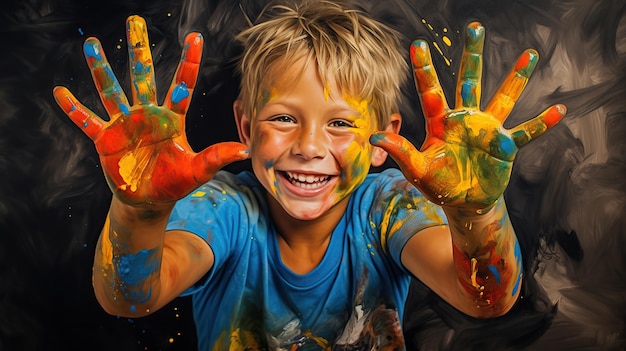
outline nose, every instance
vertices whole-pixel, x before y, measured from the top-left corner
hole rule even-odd
[[[297,139],[292,148],[292,153],[297,156],[307,160],[318,158],[324,158],[327,152],[326,141],[326,137],[321,127],[308,125],[302,127]]]

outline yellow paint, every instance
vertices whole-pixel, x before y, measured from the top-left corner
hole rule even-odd
[[[130,186],[130,191],[134,192],[137,191],[138,185],[141,180],[143,175],[145,172],[151,158],[152,152],[147,148],[139,148],[139,144],[135,150],[124,155],[118,163],[119,169],[119,173],[123,180],[127,184],[120,185],[120,189],[127,190]]]
[[[451,41],[447,36],[443,36],[442,39],[442,40],[449,48],[452,44]]]
[[[450,60],[445,56],[443,52],[439,46],[437,42],[433,42],[433,45],[437,50],[441,56],[444,60],[446,64],[446,65],[450,66],[451,64]]]
[[[381,226],[380,231],[381,235],[380,239],[383,252],[387,253],[387,238],[388,240],[387,234],[392,233],[389,227],[390,221],[391,216],[392,218],[392,213],[397,201],[397,197],[393,197],[390,202],[385,211],[382,217]]]
[[[194,193],[190,196],[195,197],[201,197],[205,195],[206,195],[206,193],[202,191],[198,191]]]
[[[131,46],[136,47],[138,43],[143,46],[148,43],[148,39],[145,21],[141,17],[137,16],[131,16],[128,21],[129,29],[129,40]]]
[[[310,331],[307,331],[303,333],[307,338],[314,341],[318,346],[322,347],[324,351],[329,351],[330,349],[330,343],[325,339],[321,337],[313,335]]]
[[[327,82],[326,83],[324,86],[323,93],[325,101],[326,102],[328,103],[330,99],[332,87],[331,89],[330,84],[331,83]]]
[[[109,237],[110,225],[110,219],[107,215],[105,222],[105,226],[104,224],[102,239],[100,243],[101,261],[101,265],[105,268],[110,268],[113,258],[113,249],[112,244]]]
[[[477,270],[477,262],[476,258],[471,258],[471,283],[474,288],[479,289],[480,286],[478,284],[476,280]]]

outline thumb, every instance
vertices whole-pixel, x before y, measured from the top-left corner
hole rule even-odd
[[[400,135],[392,132],[378,132],[370,135],[370,143],[385,150],[393,159],[398,165],[407,179],[415,184],[419,182],[426,172],[427,168],[426,160],[423,154],[409,141]]]
[[[246,145],[238,142],[221,142],[208,147],[199,153],[195,155],[192,164],[194,177],[197,182],[201,184],[210,180],[218,170],[231,163],[237,161],[245,160],[250,156]]]

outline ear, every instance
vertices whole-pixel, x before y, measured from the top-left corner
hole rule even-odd
[[[241,143],[246,144],[250,149],[250,142],[251,120],[243,110],[243,105],[240,100],[236,100],[233,104],[233,110],[236,124],[239,138]]]
[[[374,147],[372,152],[372,156],[371,163],[373,167],[378,167],[382,165],[386,160],[388,153],[379,147]],[[391,133],[399,134],[401,126],[402,119],[400,114],[396,113],[391,115],[390,120],[384,130]]]

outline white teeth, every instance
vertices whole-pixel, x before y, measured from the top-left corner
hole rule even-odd
[[[327,183],[330,178],[329,176],[310,175],[302,174],[291,172],[286,172],[289,180],[292,184],[305,189],[313,189],[321,187]]]

